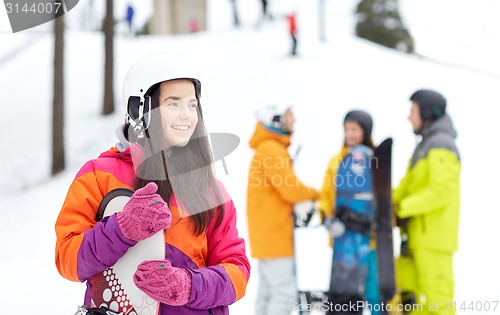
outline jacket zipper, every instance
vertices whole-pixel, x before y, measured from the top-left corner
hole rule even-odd
[[[426,233],[426,228],[425,217],[423,216],[422,215],[421,220],[422,232],[425,233]]]

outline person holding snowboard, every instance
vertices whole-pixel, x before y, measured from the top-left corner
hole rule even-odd
[[[300,211],[305,208],[299,205],[300,203],[318,199],[318,192],[314,189],[303,184],[295,175],[292,165],[292,160],[287,150],[290,144],[295,122],[292,110],[289,106],[269,105],[259,108],[257,114],[258,122],[254,133],[250,141],[250,146],[255,152],[250,166],[247,195],[247,214],[249,230],[249,237],[252,256],[258,260],[258,274],[259,280],[255,315],[289,315],[296,305],[298,294],[296,286],[294,254],[294,211]]]
[[[125,124],[118,127],[116,131],[119,141],[116,145],[96,158],[85,163],[70,186],[55,225],[56,241],[55,262],[60,275],[72,281],[86,282],[87,288],[83,303],[90,308],[93,298],[93,285],[106,269],[114,265],[130,248],[159,232],[164,234],[166,258],[162,260],[146,260],[138,265],[133,278],[135,285],[153,299],[161,302],[159,314],[229,314],[228,306],[244,296],[250,272],[244,241],[238,235],[236,227],[236,210],[224,187],[214,176],[212,169],[212,155],[205,128],[200,101],[201,84],[196,71],[191,64],[179,55],[168,53],[160,53],[145,57],[132,66],[125,77],[123,89],[126,114]],[[97,222],[95,216],[102,199],[117,188],[136,190],[122,210]],[[120,309],[114,311],[128,313],[120,302]]]
[[[375,148],[371,137],[373,122],[371,117],[367,112],[359,110],[354,110],[347,113],[344,119],[344,143],[339,153],[332,157],[329,161],[319,198],[319,213],[322,221],[330,232],[334,237],[344,233],[345,228],[350,224],[344,221],[345,216],[335,208],[336,202],[336,183],[337,173],[344,160],[349,154],[351,149],[360,145],[363,145],[372,150]],[[374,237],[372,237],[370,243],[371,252],[369,259],[368,274],[365,289],[365,296],[361,298],[371,304],[379,304],[376,269],[375,244]],[[351,304],[357,305],[359,297],[339,296],[333,296],[330,292],[328,300],[340,309],[344,306]],[[339,312],[335,312],[335,307],[331,306],[326,314],[339,314]],[[355,314],[362,314],[362,308],[358,308],[358,310],[350,313]],[[354,308],[345,307],[343,309],[352,310]],[[331,282],[331,286],[340,285]]]
[[[404,300],[422,306],[417,309],[423,313],[438,314],[454,314],[453,302],[454,288],[453,263],[453,253],[457,250],[460,192],[460,176],[461,164],[458,150],[455,143],[456,133],[451,120],[446,111],[447,101],[441,94],[432,90],[423,89],[415,92],[410,96],[411,108],[409,118],[415,134],[421,137],[410,161],[405,175],[393,193],[393,201],[402,236],[401,254],[397,261],[397,278]]]

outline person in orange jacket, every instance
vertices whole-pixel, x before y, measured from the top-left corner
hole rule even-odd
[[[251,164],[249,174],[247,197],[247,214],[249,230],[249,237],[252,256],[258,260],[259,285],[256,306],[256,315],[289,315],[297,298],[296,281],[295,277],[293,232],[294,226],[294,207],[299,210],[298,203],[314,200],[318,199],[318,192],[302,183],[295,174],[292,165],[292,160],[287,150],[291,142],[290,138],[293,131],[295,119],[291,108],[274,105],[268,105],[259,109],[257,114],[258,120],[255,131],[250,141],[250,145],[255,151]]]

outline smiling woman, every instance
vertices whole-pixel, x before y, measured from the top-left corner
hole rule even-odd
[[[244,241],[238,235],[236,227],[236,208],[221,183],[216,180],[212,169],[213,159],[204,124],[200,100],[201,85],[196,72],[188,62],[177,55],[163,53],[147,57],[134,64],[124,79],[124,99],[126,106],[126,123],[116,130],[120,141],[114,148],[85,164],[72,183],[56,223],[56,264],[61,275],[70,280],[86,282],[85,306],[90,307],[107,307],[119,313],[142,313],[141,308],[152,299],[159,303],[159,311],[154,314],[228,314],[228,306],[242,297],[245,293],[250,267],[245,251]],[[126,253],[137,244],[159,233],[163,233],[164,244],[160,238],[159,248],[153,248],[164,259],[154,260],[141,256],[139,265],[133,263],[133,281],[140,293],[132,296],[129,289],[120,290],[129,300],[110,294],[116,288],[102,288],[116,276],[120,280],[120,269],[114,264],[121,259],[127,259]],[[96,222],[96,214],[102,201],[123,188],[136,190],[121,210]],[[122,289],[126,283],[119,283]]]

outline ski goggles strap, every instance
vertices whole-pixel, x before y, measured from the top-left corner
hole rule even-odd
[[[151,119],[151,96],[146,96],[143,98],[137,96],[133,96],[129,98],[127,112],[127,120],[132,127],[135,134],[140,138],[144,136],[143,132],[149,127]]]

